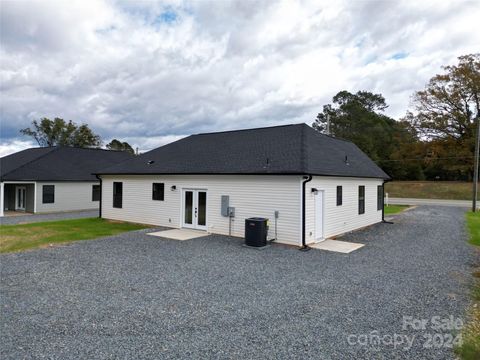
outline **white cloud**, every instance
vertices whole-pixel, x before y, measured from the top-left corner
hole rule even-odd
[[[5,141],[7,142],[2,141],[0,145],[0,157],[2,157],[31,147],[35,147],[38,145],[36,145],[31,141],[13,140],[15,141]]]
[[[169,2],[61,1],[25,2],[4,1],[1,5],[1,67],[0,74],[2,147],[18,145],[19,128],[25,127],[35,118],[56,116],[87,123],[106,140],[114,138],[131,142],[133,146],[145,150],[192,133],[298,122],[312,122],[319,110],[340,90],[366,90],[383,93],[390,105],[387,113],[394,117],[402,116],[407,108],[411,94],[425,85],[429,78],[441,71],[440,65],[455,63],[457,56],[478,51],[479,36],[471,27],[480,16],[480,6],[474,1],[419,2],[415,1],[336,1],[275,1],[221,1]]]

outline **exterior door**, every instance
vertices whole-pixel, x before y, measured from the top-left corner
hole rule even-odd
[[[206,220],[207,198],[207,191],[203,190],[183,190],[183,227],[195,229],[206,230],[207,228]]]
[[[24,186],[16,186],[15,208],[15,210],[25,211],[26,207],[26,187]]]
[[[315,238],[316,242],[319,242],[325,240],[324,237],[324,192],[322,191],[317,191],[315,195]]]

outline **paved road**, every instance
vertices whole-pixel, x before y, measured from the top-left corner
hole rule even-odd
[[[427,199],[405,198],[389,198],[389,203],[393,205],[424,205],[443,206],[466,207],[472,207],[472,201],[460,200],[451,200],[431,199]]]
[[[16,216],[12,216],[0,217],[0,225],[9,225],[29,223],[60,220],[81,218],[98,217],[100,211],[96,210],[89,210],[85,211],[65,212],[56,213],[44,214],[36,214]]]
[[[187,241],[166,240],[145,235],[146,230],[54,248],[0,255],[1,284],[0,355],[2,359],[50,358],[55,359],[179,359],[453,359],[453,352],[447,347],[429,348],[428,337],[439,333],[447,338],[450,332],[432,329],[432,316],[461,318],[469,302],[468,289],[474,256],[472,249],[466,242],[463,209],[451,207],[419,207],[395,217],[395,224],[381,224],[344,236],[343,240],[365,243],[364,247],[350,254],[341,254],[315,250],[302,252],[290,246],[275,245],[261,251],[242,247],[242,239],[220,236],[210,236]],[[428,321],[424,330],[402,327],[404,316]],[[394,335],[408,336],[413,345],[390,343]],[[370,335],[382,336],[379,346],[368,341]]]

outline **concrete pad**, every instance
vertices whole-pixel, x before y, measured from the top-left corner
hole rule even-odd
[[[210,235],[207,232],[203,231],[187,229],[173,229],[169,230],[165,230],[146,234],[148,235],[183,241],[206,236]]]
[[[32,215],[34,214],[23,211],[19,211],[5,210],[4,212],[4,216],[7,217],[23,216],[27,216]]]
[[[336,240],[326,240],[319,243],[314,244],[309,246],[314,249],[323,250],[342,253],[350,253],[364,246],[364,244],[348,242]]]

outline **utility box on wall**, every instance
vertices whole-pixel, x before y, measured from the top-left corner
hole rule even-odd
[[[229,217],[230,216],[229,211],[229,196],[227,195],[222,195],[221,198],[221,215],[225,217]]]

